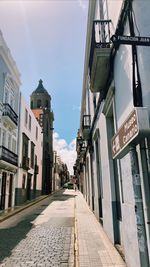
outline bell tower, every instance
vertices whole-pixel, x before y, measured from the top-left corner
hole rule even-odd
[[[30,97],[30,106],[33,112],[41,127],[41,131],[43,135],[43,145],[42,166],[42,192],[43,194],[47,194],[51,193],[52,189],[52,177],[53,157],[53,125],[54,117],[53,112],[51,109],[51,97],[48,92],[43,86],[43,82],[40,78],[38,86],[32,93]]]

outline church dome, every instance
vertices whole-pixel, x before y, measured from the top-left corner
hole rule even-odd
[[[49,95],[47,91],[44,87],[43,84],[43,82],[40,78],[39,82],[38,87],[34,90],[32,94],[40,94],[38,93],[43,94],[48,94]]]

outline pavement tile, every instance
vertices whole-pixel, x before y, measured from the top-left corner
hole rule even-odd
[[[76,199],[75,197],[76,205],[76,215],[77,225],[78,247],[79,267],[127,267],[125,263],[114,246],[113,246],[104,232],[103,228],[102,227],[98,222],[96,219],[95,215],[91,212],[88,206],[81,193],[79,192],[80,191],[76,192]]]

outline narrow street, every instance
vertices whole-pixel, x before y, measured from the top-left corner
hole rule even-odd
[[[62,190],[43,200],[24,210],[0,223],[0,267],[32,267],[36,266],[51,267],[126,267],[126,265],[116,249],[110,241],[105,233],[103,228],[97,220],[95,216],[88,206],[80,191],[68,190]]]
[[[45,266],[70,267],[74,266],[74,196],[75,194],[73,190],[67,190],[66,192],[60,191],[50,197],[45,199],[10,218],[0,224],[0,266],[12,267],[35,266]]]

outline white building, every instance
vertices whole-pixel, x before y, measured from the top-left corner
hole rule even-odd
[[[117,36],[142,36],[146,37],[150,36],[150,25],[149,21],[150,13],[150,2],[145,0],[139,1],[119,0],[115,1],[109,0],[90,0],[89,5],[85,58],[81,112],[80,134],[77,138],[77,151],[78,155],[75,172],[83,181],[80,180],[79,184],[89,205],[102,225],[110,240],[124,251],[126,263],[128,267],[148,267],[150,263],[150,175],[150,145],[149,141],[150,91],[149,87],[150,79],[149,71],[150,67],[150,47],[143,46],[150,40],[143,37],[143,45],[139,46],[140,42],[140,38],[121,38]],[[114,40],[121,40],[125,42],[124,44],[110,42],[113,34],[115,36]],[[129,44],[128,40],[137,41],[134,45]]]
[[[18,127],[18,117],[19,95],[19,89],[21,84],[20,79],[20,75],[9,49],[5,41],[1,32],[0,33],[0,209],[2,210],[7,209],[14,206],[15,188],[15,184],[16,174],[18,163],[17,145]]]
[[[32,111],[28,106],[25,101],[22,95],[20,93],[20,110],[19,127],[18,144],[19,142],[18,162],[19,166],[17,174],[16,185],[16,192],[15,197],[16,201],[16,205],[21,204],[28,200],[35,198],[41,194],[42,188],[42,151],[43,147],[42,142],[42,130],[39,124]]]

